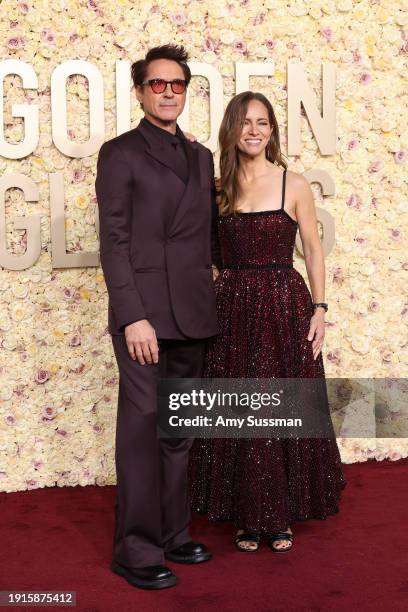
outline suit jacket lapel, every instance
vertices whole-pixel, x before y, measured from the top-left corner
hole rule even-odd
[[[187,184],[185,184],[180,177],[181,171],[180,166],[181,160],[176,152],[172,153],[169,147],[166,147],[161,138],[155,134],[141,122],[137,128],[141,133],[146,141],[146,153],[174,172],[180,180],[184,189],[175,205],[173,216],[169,223],[168,232],[175,231],[179,222],[182,218],[189,206],[191,206],[197,196],[195,192],[200,186],[200,169],[198,148],[196,144],[191,142],[184,138],[189,170]]]

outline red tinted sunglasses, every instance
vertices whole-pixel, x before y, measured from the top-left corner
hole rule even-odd
[[[155,78],[157,79],[152,79],[142,82],[142,85],[146,85],[149,84],[153,92],[159,94],[164,92],[167,88],[167,84],[171,85],[172,92],[176,94],[180,94],[184,92],[186,88],[186,80],[180,79],[174,79],[170,81],[167,81],[163,79]]]

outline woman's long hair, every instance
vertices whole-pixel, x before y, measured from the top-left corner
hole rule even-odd
[[[256,92],[246,91],[233,97],[228,104],[220,128],[219,135],[220,157],[220,179],[218,183],[219,209],[220,215],[235,213],[235,205],[240,192],[240,188],[238,178],[239,160],[237,144],[240,138],[247,112],[249,101],[254,100],[261,102],[267,110],[270,124],[273,128],[270,139],[265,150],[265,158],[274,164],[287,168],[287,164],[284,160],[280,148],[279,129],[272,105],[264,95]]]

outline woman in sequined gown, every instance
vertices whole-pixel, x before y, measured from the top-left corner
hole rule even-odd
[[[324,335],[324,308],[312,304],[324,302],[324,258],[318,233],[313,194],[305,177],[287,170],[280,151],[278,127],[272,106],[262,94],[245,92],[230,100],[220,130],[220,207],[219,232],[221,255],[220,273],[215,282],[220,333],[209,341],[204,376],[215,378],[312,378],[325,376],[321,351]],[[288,552],[293,542],[292,523],[297,520],[322,519],[337,512],[341,491],[345,484],[336,440],[315,438],[230,439],[196,439],[190,454],[190,477],[192,510],[207,513],[209,521],[231,520],[237,530],[236,547],[247,553],[257,551],[262,535],[274,552]],[[292,264],[296,233],[299,228],[312,295],[303,278]]]

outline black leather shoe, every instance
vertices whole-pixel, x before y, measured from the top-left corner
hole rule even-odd
[[[165,558],[168,560],[179,563],[188,564],[199,563],[212,559],[212,554],[204,544],[191,541],[168,552],[165,552]]]
[[[120,565],[117,561],[112,561],[111,566],[112,571],[117,574],[124,577],[128,583],[134,586],[145,589],[161,589],[171,587],[176,585],[178,581],[177,577],[172,573],[170,569],[163,565],[149,566],[141,568],[130,568]]]

